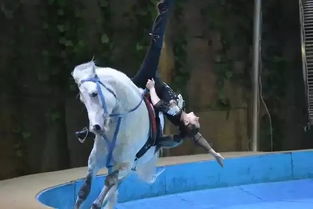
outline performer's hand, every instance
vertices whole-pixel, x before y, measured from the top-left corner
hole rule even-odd
[[[220,153],[216,153],[215,152],[214,157],[218,163],[221,167],[224,167],[224,158]]]
[[[151,81],[149,78],[146,85],[146,88],[150,90],[155,87],[155,82],[152,78]]]

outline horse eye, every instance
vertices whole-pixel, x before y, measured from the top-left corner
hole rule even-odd
[[[92,94],[91,92],[91,97],[97,97],[98,93],[97,92],[93,92]]]

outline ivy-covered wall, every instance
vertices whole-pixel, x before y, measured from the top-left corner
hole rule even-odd
[[[305,102],[301,56],[300,33],[299,12],[298,1],[286,1],[280,0],[278,1],[268,1],[263,3],[263,30],[262,53],[262,59],[263,63],[262,70],[262,79],[264,99],[267,103],[271,114],[273,131],[273,150],[305,149],[313,147],[312,134],[312,129],[305,131],[307,120],[307,111],[305,106]],[[261,146],[263,150],[270,150],[270,138],[269,119],[263,107],[261,114]]]
[[[235,1],[184,1],[180,6],[180,13],[178,21],[174,21],[169,30],[170,38],[176,59],[182,58],[182,62],[176,62],[172,80],[173,84],[178,86],[177,90],[183,92],[187,101],[187,110],[196,112],[200,115],[201,125],[201,132],[212,144],[219,151],[249,150],[248,123],[249,119],[250,75],[250,50],[252,43],[253,2]],[[174,150],[170,150],[165,153],[172,155],[190,154],[202,152],[200,148],[193,146],[191,140],[184,145]],[[176,26],[179,30],[172,31]]]
[[[132,77],[139,67],[149,43],[150,28],[156,14],[155,6],[156,0],[138,0],[134,1],[118,0],[49,0],[45,1],[35,0],[2,0],[0,4],[0,24],[2,28],[0,35],[0,101],[1,107],[0,128],[0,179],[37,172],[47,171],[86,165],[93,141],[81,144],[76,140],[73,133],[88,124],[87,117],[84,107],[76,98],[77,89],[70,75],[75,65],[88,61],[94,57],[98,65],[115,67]],[[160,64],[161,75],[173,88],[182,93],[187,103],[187,110],[199,113],[202,127],[201,131],[218,151],[234,151],[249,150],[250,142],[250,89],[253,13],[253,1],[237,0],[176,0],[176,7],[167,31]],[[264,97],[272,114],[275,150],[312,147],[312,143],[306,139],[311,134],[304,132],[302,128],[305,117],[302,81],[297,3],[291,0],[284,1],[266,2],[264,9],[264,28],[263,77]],[[202,151],[187,140],[182,147],[164,151],[163,155],[197,154]],[[262,149],[268,150],[269,128],[267,119],[262,109],[261,116]],[[169,125],[165,133],[172,133],[176,130]]]

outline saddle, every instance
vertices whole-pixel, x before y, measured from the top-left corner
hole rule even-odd
[[[159,134],[160,128],[160,124],[158,116],[157,117],[153,106],[151,102],[150,96],[148,94],[144,96],[144,101],[146,105],[148,111],[150,124],[149,133],[149,137],[147,141],[144,145],[138,152],[136,155],[136,160],[137,160],[144,155],[147,151],[149,149],[153,146],[156,146],[157,142],[157,137]]]

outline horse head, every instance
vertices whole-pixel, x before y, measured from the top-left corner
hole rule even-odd
[[[85,105],[88,114],[89,122],[89,129],[96,134],[104,132],[106,128],[109,121],[109,117],[112,113],[115,107],[117,102],[116,95],[113,89],[109,85],[102,82],[98,76],[96,71],[97,67],[93,61],[81,64],[75,67],[72,75],[79,89],[79,93],[81,102]]]

